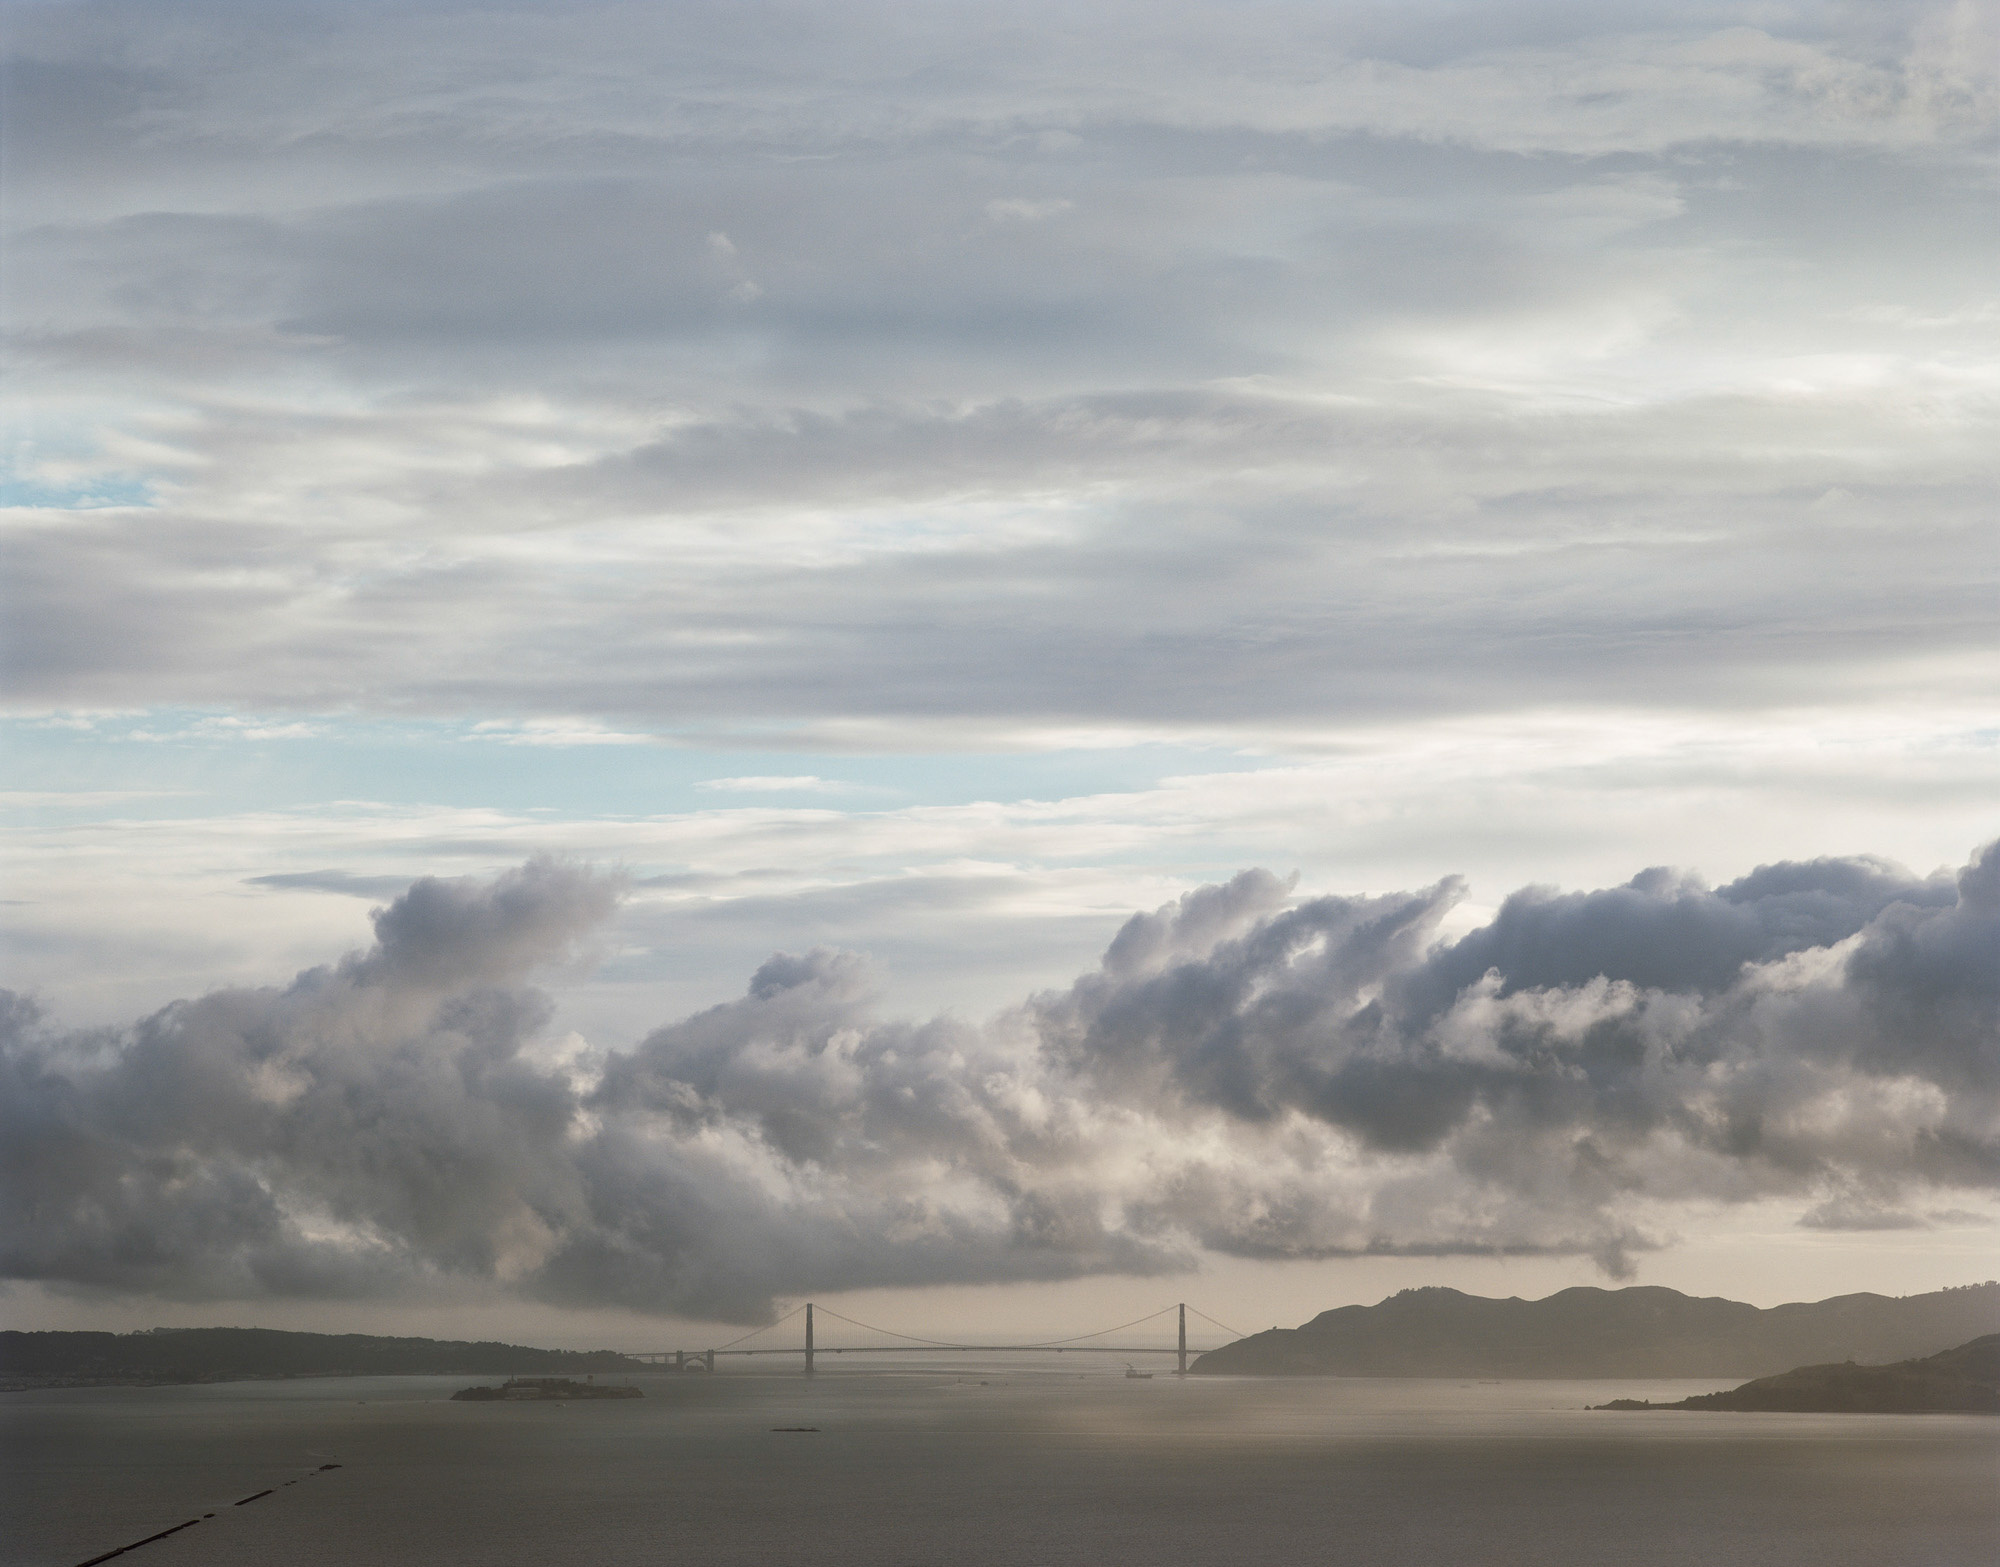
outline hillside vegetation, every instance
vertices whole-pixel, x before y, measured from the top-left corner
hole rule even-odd
[[[1666,1409],[1818,1413],[2000,1413],[2000,1334],[1990,1334],[1936,1355],[1875,1367],[1848,1362],[1807,1366],[1749,1382],[1736,1389],[1694,1396],[1668,1405],[1621,1399],[1599,1407],[1609,1409]]]
[[[1372,1306],[1351,1306],[1325,1312],[1295,1329],[1271,1329],[1200,1357],[1191,1369],[1208,1374],[1544,1378],[1765,1376],[1804,1365],[1851,1361],[1872,1365],[1929,1355],[2000,1329],[2000,1283],[1986,1283],[1907,1297],[1856,1294],[1765,1309],[1725,1299],[1691,1297],[1663,1287],[1573,1288],[1537,1301],[1477,1297],[1446,1288],[1409,1289]]]

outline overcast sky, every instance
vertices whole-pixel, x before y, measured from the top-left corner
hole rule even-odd
[[[1995,527],[1994,8],[1974,3],[788,4],[6,3],[6,846],[4,1075],[10,1324],[238,1321],[618,1340],[660,1316],[746,1322],[812,1292],[909,1321],[1037,1326],[1185,1297],[1258,1327],[1421,1281],[1505,1294],[1632,1278],[1762,1301],[1991,1277],[2000,1228],[2000,528]],[[363,1139],[341,1120],[374,1099],[404,1108]]]

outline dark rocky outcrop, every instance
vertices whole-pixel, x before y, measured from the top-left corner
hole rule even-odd
[[[1720,1298],[1697,1298],[1659,1287],[1569,1289],[1538,1301],[1478,1297],[1443,1288],[1408,1289],[1373,1306],[1351,1306],[1328,1311],[1296,1329],[1272,1329],[1199,1357],[1191,1370],[1212,1374],[1547,1378],[1763,1376],[1806,1364],[1852,1360],[1873,1365],[1932,1353],[2000,1329],[2000,1284],[1988,1283],[1906,1297],[1858,1294],[1764,1309]]]

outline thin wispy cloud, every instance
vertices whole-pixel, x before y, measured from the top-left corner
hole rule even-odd
[[[23,518],[15,533],[14,687],[28,701],[469,714],[512,744],[634,743],[665,725],[847,719],[888,724],[919,748],[925,723],[1335,726],[1379,717],[1613,700],[1649,708],[1928,698],[1927,663],[1988,650],[1991,357],[1981,204],[1965,182],[1993,105],[1981,13],[1969,7],[1814,8],[1752,26],[1730,8],[1629,7],[1560,25],[1459,8],[1173,7],[1145,18],[1102,9],[1048,36],[948,7],[925,20],[859,6],[832,20],[685,7],[665,32],[628,8],[325,14],[301,31],[224,4],[165,20],[148,7],[41,6],[13,18],[15,343],[43,390],[39,414],[163,486],[147,508]],[[1847,495],[1833,547],[1793,570],[1829,490]],[[974,54],[975,77],[922,69]],[[1897,239],[1869,215],[1893,199]]]
[[[554,748],[645,745],[658,743],[657,737],[649,734],[622,732],[585,719],[565,718],[533,718],[522,720],[489,720],[474,724],[468,738],[510,745]]]
[[[750,775],[702,780],[695,786],[705,790],[749,794],[838,794],[854,792],[858,786],[851,784],[810,775]]]

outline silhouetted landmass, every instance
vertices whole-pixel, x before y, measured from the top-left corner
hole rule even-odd
[[[551,1401],[629,1399],[642,1397],[643,1393],[637,1387],[578,1382],[560,1377],[514,1378],[498,1387],[479,1386],[462,1389],[451,1395],[453,1401],[483,1402],[506,1401]]]
[[[124,1384],[164,1384],[310,1376],[430,1374],[521,1375],[644,1370],[642,1364],[610,1351],[557,1351],[498,1343],[290,1332],[250,1328],[152,1329],[128,1334],[80,1331],[0,1332],[0,1387]]]
[[[1661,1404],[1625,1399],[1595,1407],[1616,1410],[1656,1409],[1820,1413],[2000,1413],[2000,1334],[1990,1334],[1932,1356],[1873,1367],[1849,1362],[1806,1366],[1749,1382],[1738,1388]]]
[[[1872,1365],[1926,1355],[2000,1329],[2000,1283],[1989,1282],[1898,1299],[1865,1293],[1763,1309],[1719,1298],[1695,1298],[1662,1287],[1568,1289],[1539,1301],[1483,1298],[1438,1286],[1404,1291],[1373,1306],[1351,1306],[1325,1312],[1296,1329],[1271,1329],[1202,1356],[1191,1367],[1195,1372],[1260,1375],[1556,1378],[1762,1376],[1810,1363],[1852,1360]]]

